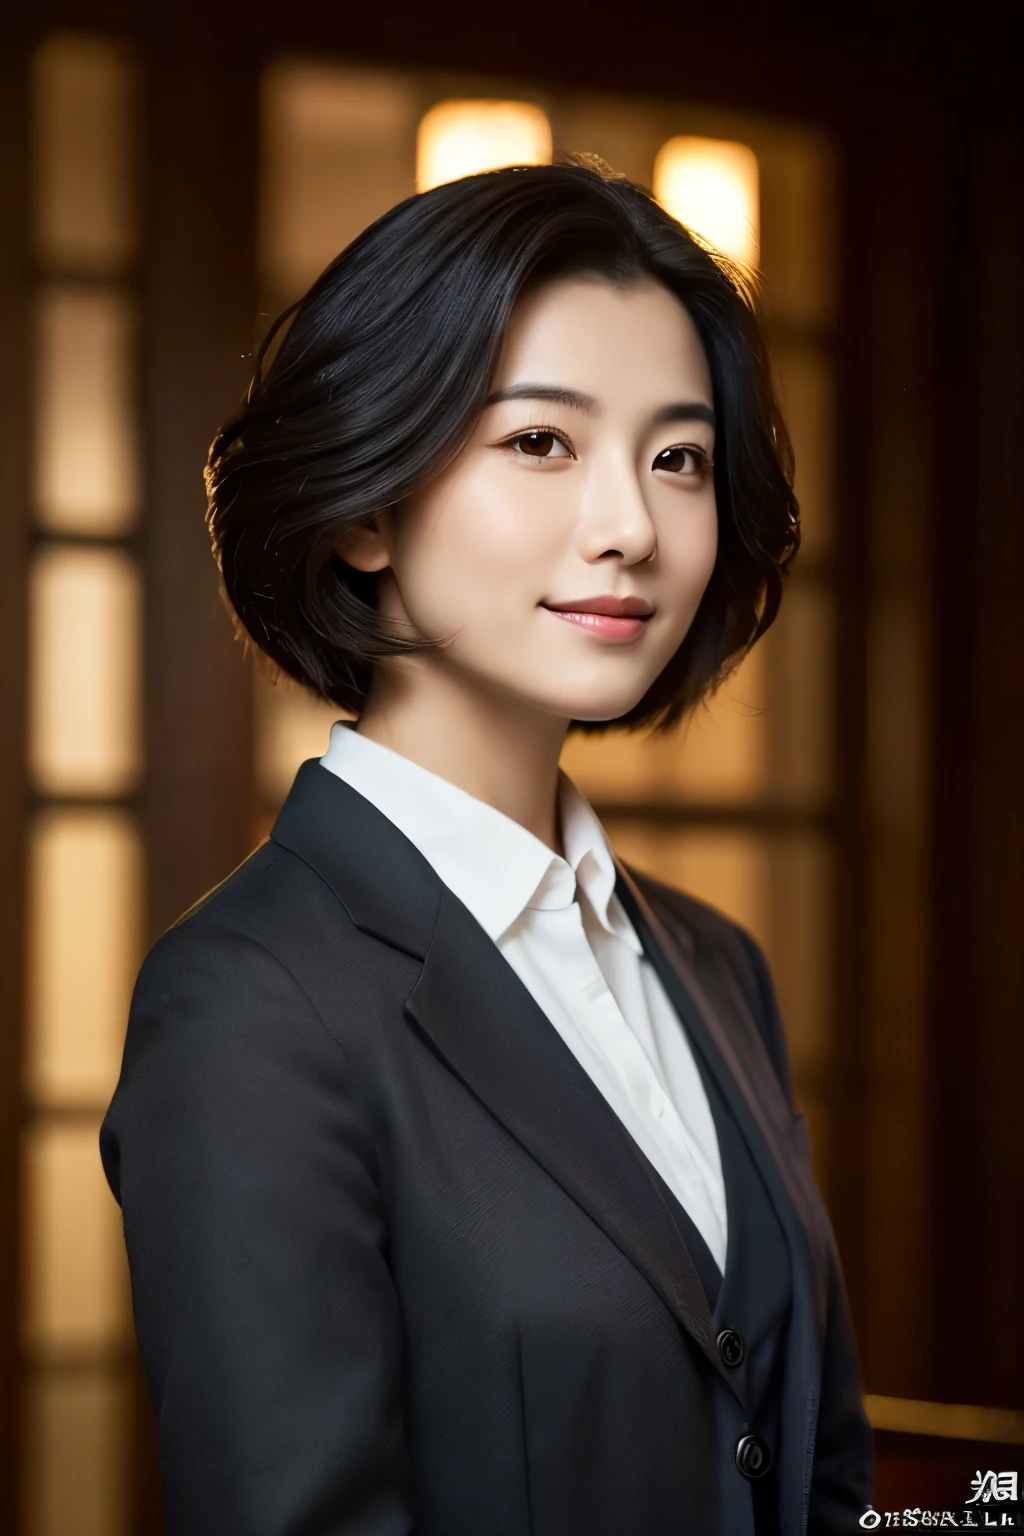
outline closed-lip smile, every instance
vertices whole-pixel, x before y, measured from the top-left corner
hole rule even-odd
[[[635,640],[642,632],[646,622],[655,612],[653,605],[636,596],[617,597],[612,595],[601,595],[595,597],[563,602],[545,602],[540,605],[559,619],[572,623],[594,638],[621,643]]]

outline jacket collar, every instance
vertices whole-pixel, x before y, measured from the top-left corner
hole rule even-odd
[[[431,865],[379,810],[342,780],[311,758],[302,764],[271,830],[271,839],[300,858],[326,882],[358,928],[423,961],[429,949],[443,888]]]

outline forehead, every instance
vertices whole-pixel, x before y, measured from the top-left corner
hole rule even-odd
[[[507,330],[494,383],[500,389],[524,380],[579,389],[607,401],[630,399],[649,401],[680,394],[711,403],[712,387],[706,354],[695,324],[684,305],[660,283],[646,278],[622,287],[602,278],[583,276],[555,280],[529,293],[516,304]]]

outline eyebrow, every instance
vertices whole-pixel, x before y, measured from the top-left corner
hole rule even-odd
[[[585,413],[593,411],[597,403],[593,397],[571,389],[530,383],[523,383],[495,391],[484,402],[484,408],[508,400],[535,399],[563,405]]]
[[[505,401],[527,399],[540,400],[562,405],[585,413],[593,413],[598,403],[593,397],[569,388],[529,383],[523,383],[494,391],[484,402],[485,408]],[[714,430],[716,426],[715,412],[708,404],[696,401],[678,401],[660,408],[654,415],[653,424],[658,425],[679,421],[702,421]]]

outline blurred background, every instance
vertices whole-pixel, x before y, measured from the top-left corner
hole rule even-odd
[[[1022,148],[1010,39],[973,10],[968,37],[892,10],[847,21],[732,6],[727,16],[558,0],[542,14],[394,2],[382,11],[227,0],[142,7],[110,0],[72,0],[10,15],[0,67],[0,621],[3,691],[0,771],[0,1529],[24,1536],[154,1536],[160,1529],[154,1421],[134,1348],[119,1213],[102,1180],[95,1137],[116,1077],[132,980],[148,943],[264,838],[299,762],[323,751],[336,711],[271,678],[231,635],[203,525],[202,468],[209,439],[246,386],[252,351],[271,320],[363,226],[410,192],[473,170],[590,150],[644,184],[688,226],[761,269],[773,367],[796,449],[805,541],[775,628],[709,706],[677,737],[570,741],[564,759],[627,858],[723,908],[753,931],[769,955],[787,1024],[797,1088],[846,1269],[880,1458],[876,1508],[962,1505],[975,1470],[1024,1468],[1024,1204],[1020,1129],[1024,1102],[1024,671],[1021,658]]]

